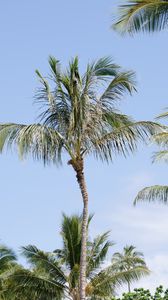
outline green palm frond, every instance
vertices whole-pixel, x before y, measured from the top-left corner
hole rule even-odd
[[[130,270],[126,270],[118,272],[115,272],[112,265],[103,270],[98,273],[90,282],[88,288],[85,289],[91,292],[90,293],[92,292],[94,296],[98,295],[101,297],[107,297],[111,294],[112,295],[114,295],[116,288],[123,286],[123,284],[127,283],[129,279],[131,282],[139,280],[142,276],[150,275],[149,274],[149,270],[146,268],[140,266],[131,268]]]
[[[156,133],[160,130],[161,127],[156,123],[151,122],[147,122],[141,121],[143,122],[130,122],[130,125],[124,126],[122,123],[120,127],[119,126],[111,132],[101,135],[100,139],[94,140],[92,140],[92,145],[91,149],[96,156],[103,160],[107,160],[108,161],[113,159],[113,154],[121,154],[125,156],[126,157],[129,153],[134,152],[137,148],[137,142],[139,141],[143,141],[147,139],[152,135]]]
[[[60,262],[66,264],[66,267],[71,270],[76,270],[73,272],[76,272],[77,266],[81,265],[80,264],[80,260],[81,242],[82,219],[82,214],[81,216],[77,215],[68,216],[64,214],[63,213],[63,217],[61,231],[61,235],[63,242],[63,248],[61,249],[57,249],[53,252],[58,256],[56,257],[62,261]],[[88,227],[93,216],[91,213],[88,218]]]
[[[69,217],[64,214],[63,215],[63,219],[61,231],[61,235],[63,239],[63,247],[62,251],[56,250],[54,251],[71,270],[74,266],[80,264],[80,260],[81,242],[81,238],[82,220],[82,216],[72,215],[74,216]]]
[[[62,299],[63,293],[63,289],[66,287],[50,278],[46,275],[42,275],[25,269],[22,270],[19,270],[12,274],[9,280],[11,280],[11,291],[17,296],[22,295],[22,297],[27,296],[29,295],[29,299],[46,299],[46,298],[51,300],[56,299]]]
[[[136,197],[134,201],[135,206],[139,201],[149,201],[147,202],[155,201],[159,201],[165,203],[163,204],[167,204],[168,202],[168,186],[164,186],[156,185],[155,186],[147,187],[140,191]]]
[[[3,245],[0,245],[0,274],[6,272],[4,271],[8,271],[9,268],[12,267],[13,263],[16,261],[16,256],[12,249],[9,248]]]
[[[111,246],[115,244],[108,240],[109,236],[109,231],[103,234],[96,237],[93,241],[88,244],[88,252],[87,271],[87,276],[90,277],[94,276],[97,271],[97,269],[100,270],[101,266],[105,259],[108,251]]]
[[[160,161],[168,162],[168,150],[164,150],[156,152],[153,154],[153,162],[162,162]]]
[[[119,17],[118,19],[112,27],[121,33],[127,33],[127,32],[131,34],[136,32],[139,31],[148,31],[150,32],[162,30],[163,28],[167,27],[168,23],[168,1],[166,0],[128,0],[126,4],[120,6],[119,9]]]
[[[45,271],[48,275],[49,273],[51,278],[52,278],[60,284],[65,284],[67,279],[58,262],[54,257],[52,254],[43,252],[36,247],[32,245],[28,245],[30,246],[22,247],[22,253],[26,258],[31,265],[35,267]]]
[[[6,124],[0,125],[0,151],[3,151],[4,146],[11,147],[16,145],[17,146],[20,157],[28,156],[26,155],[30,154],[34,159],[41,160],[45,163],[53,162],[54,163],[61,162],[60,152],[62,149],[64,142],[62,136],[56,131],[52,129],[42,125],[38,124],[27,125],[8,123],[10,124]]]
[[[104,92],[101,96],[99,100],[101,102],[104,104],[104,102],[110,103],[110,106],[113,101],[117,101],[121,98],[122,98],[124,93],[129,92],[127,93],[132,94],[133,91],[136,91],[135,84],[136,86],[135,79],[135,73],[130,71],[128,72],[121,72],[115,76],[113,80],[110,83]]]

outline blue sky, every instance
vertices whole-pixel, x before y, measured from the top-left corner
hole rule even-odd
[[[78,55],[80,60],[81,72],[85,69],[87,62],[107,55],[112,56],[115,62],[121,65],[125,69],[136,71],[138,93],[131,97],[126,97],[121,104],[121,110],[139,120],[151,120],[167,106],[168,98],[167,52],[168,46],[167,31],[152,35],[139,34],[133,38],[128,36],[123,38],[109,28],[116,12],[116,8],[120,1],[103,0],[67,1],[45,0],[27,1],[16,0],[15,2],[7,1],[1,3],[0,18],[0,85],[1,89],[0,98],[0,122],[34,122],[37,114],[37,108],[33,103],[33,97],[36,89],[39,85],[34,71],[37,67],[43,74],[48,74],[48,55],[54,55],[65,67],[73,56]],[[143,251],[153,273],[149,278],[141,282],[145,286],[155,286],[161,283],[165,283],[168,271],[168,256],[167,252],[168,244],[167,234],[168,222],[167,216],[168,210],[166,206],[159,205],[139,204],[135,209],[132,205],[133,199],[142,187],[154,184],[167,184],[167,166],[163,164],[151,165],[151,156],[156,147],[149,145],[148,147],[140,145],[138,152],[126,160],[121,157],[117,157],[112,165],[107,165],[89,158],[86,163],[86,172],[90,201],[89,207],[90,211],[95,213],[91,228],[92,235],[111,229],[111,239],[116,243],[111,252],[120,250],[127,244],[133,244]],[[60,244],[59,232],[62,212],[69,214],[81,212],[82,206],[81,198],[73,171],[66,164],[58,169],[54,166],[44,168],[41,163],[34,163],[31,159],[20,162],[15,152],[11,153],[4,153],[0,157],[1,170],[0,177],[1,188],[0,193],[1,214],[0,223],[0,240],[16,250],[22,245],[35,244],[42,249],[51,250],[57,248]]]

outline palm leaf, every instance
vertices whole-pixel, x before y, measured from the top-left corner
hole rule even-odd
[[[109,235],[109,231],[103,234],[96,237],[93,241],[88,244],[88,252],[87,271],[87,276],[92,278],[92,276],[94,276],[97,271],[97,269],[100,270],[101,266],[101,265],[104,261],[108,251],[111,246],[115,244],[108,240]]]
[[[118,19],[113,26],[114,30],[115,29],[121,33],[134,33],[138,31],[150,31],[148,32],[158,31],[166,27],[168,22],[168,1],[166,0],[130,0],[125,4],[120,6],[119,9],[119,17]]]
[[[34,159],[41,160],[45,163],[53,162],[54,163],[61,162],[60,157],[60,152],[64,142],[62,136],[56,131],[52,129],[42,125],[38,124],[27,125],[8,123],[10,124],[6,124],[0,125],[0,151],[2,151],[5,146],[10,147],[16,144],[20,157],[28,156],[26,155],[30,154]]]
[[[43,275],[39,275],[34,272],[32,272],[28,270],[19,270],[10,276],[12,277],[8,278],[10,279],[12,284],[11,285],[11,291],[17,296],[22,295],[23,297],[29,295],[29,298],[36,299],[44,299],[46,298],[51,300],[55,298],[57,299],[61,299],[63,295],[63,290],[65,287],[61,284],[51,279],[47,276]]]
[[[147,187],[140,191],[136,197],[134,201],[135,206],[139,201],[147,201],[149,202],[158,200],[159,201],[165,203],[163,204],[167,204],[168,200],[168,186],[164,186],[156,185],[155,186]]]
[[[121,154],[125,156],[126,157],[129,153],[134,152],[137,148],[137,142],[139,141],[143,141],[143,142],[152,135],[154,134],[162,128],[156,123],[151,122],[147,122],[141,121],[143,122],[132,122],[132,124],[126,126],[122,125],[122,126],[115,129],[111,132],[102,135],[100,139],[94,140],[91,142],[93,143],[92,148],[93,153],[99,158],[103,160],[109,161],[113,158],[112,154]]]

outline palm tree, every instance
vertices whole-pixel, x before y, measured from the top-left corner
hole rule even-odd
[[[139,201],[156,201],[156,200],[164,203],[167,204],[168,200],[168,186],[166,185],[153,185],[155,186],[146,187],[139,192],[136,197],[134,201],[134,205],[135,204]],[[168,162],[168,129],[165,125],[164,131],[157,134],[152,137],[152,139],[156,144],[162,148],[163,149],[159,151],[154,154],[153,158],[153,162],[158,162],[163,161]],[[164,112],[157,117],[157,119],[163,119],[168,117],[168,112]]]
[[[40,250],[35,246],[30,245],[26,247],[23,247],[23,253],[31,267],[29,271],[25,269],[16,271],[12,276],[13,281],[13,285],[10,287],[16,297],[19,295],[25,296],[29,295],[29,299],[41,299],[46,300],[61,299],[65,298],[75,300],[80,300],[79,281],[80,261],[82,234],[81,236],[82,218],[76,215],[69,217],[63,214],[63,219],[61,232],[62,242],[62,248],[58,249],[53,252],[44,252]],[[116,287],[121,285],[127,281],[128,275],[131,280],[140,277],[139,274],[143,275],[147,274],[147,267],[145,271],[139,264],[132,264],[129,270],[115,270],[112,265],[104,267],[104,266],[109,248],[114,244],[108,240],[109,232],[105,232],[92,240],[87,239],[87,272],[86,297],[90,299],[111,299],[112,295],[114,295]],[[89,219],[88,226],[91,219],[91,216]]]
[[[140,268],[140,272],[138,273],[137,271],[137,278],[132,278],[128,276],[130,275],[127,276],[128,292],[131,292],[130,283],[134,280],[141,278],[141,276],[147,275],[150,273],[148,268],[147,267],[145,262],[144,259],[143,253],[135,250],[137,248],[131,245],[124,247],[124,248],[122,253],[118,252],[114,253],[112,259],[112,264],[114,269],[119,272],[124,271],[128,271],[136,267],[138,267]]]
[[[108,162],[112,160],[115,154],[121,154],[125,156],[136,149],[138,140],[144,140],[158,129],[157,124],[150,122],[135,122],[129,117],[119,112],[116,108],[116,103],[120,101],[125,92],[131,94],[135,90],[134,73],[129,71],[124,73],[119,66],[113,63],[110,58],[102,58],[92,63],[88,64],[84,75],[80,75],[79,71],[78,58],[76,57],[71,61],[67,70],[63,72],[59,63],[54,57],[49,57],[49,64],[51,73],[48,80],[42,76],[40,72],[36,71],[42,86],[39,90],[36,96],[36,100],[41,106],[42,110],[39,117],[39,123],[29,125],[10,123],[0,125],[0,150],[2,151],[5,145],[9,147],[16,145],[20,156],[25,158],[29,153],[35,160],[42,160],[44,164],[51,163],[60,164],[65,153],[68,157],[68,164],[72,167],[75,172],[83,200],[83,215],[81,256],[80,269],[80,299],[85,300],[86,272],[86,248],[87,232],[88,210],[88,195],[84,173],[84,160],[87,155],[94,155],[95,157]]]
[[[127,0],[127,3],[120,6],[119,9],[119,17],[115,24],[112,27],[122,33],[127,33],[127,32],[131,34],[140,31],[146,31],[150,32],[157,31],[161,30],[167,27],[168,23],[168,0]]]

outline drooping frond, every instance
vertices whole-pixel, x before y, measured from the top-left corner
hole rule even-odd
[[[122,286],[130,280],[131,281],[135,281],[139,280],[142,276],[149,275],[149,270],[144,268],[140,266],[131,268],[132,269],[128,270],[117,272],[114,270],[112,265],[111,265],[98,273],[90,282],[88,285],[88,294],[89,296],[89,292],[96,296],[100,295],[100,297],[105,298],[109,296],[110,294],[114,296],[115,289]],[[87,287],[86,290],[87,292]]]
[[[4,272],[9,268],[12,263],[16,261],[16,256],[12,249],[9,248],[3,245],[0,245],[0,274]]]
[[[168,150],[161,150],[163,151],[159,151],[154,153],[152,159],[153,157],[153,162],[159,162],[163,161],[167,163],[168,161]]]
[[[51,162],[56,163],[60,162],[61,156],[60,158],[60,153],[63,147],[64,141],[61,135],[56,131],[50,128],[43,125],[37,124],[28,125],[16,124],[8,123],[10,124],[6,124],[0,125],[0,151],[2,151],[5,146],[9,147],[16,146],[20,157],[28,156],[26,155],[30,154],[34,159],[41,160],[45,163]]]
[[[143,141],[147,140],[150,136],[154,134],[158,131],[160,130],[160,126],[158,124],[151,122],[147,122],[143,121],[141,122],[130,122],[130,125],[123,125],[119,126],[111,132],[107,133],[106,133],[100,137],[100,139],[95,140],[91,141],[93,142],[92,150],[96,156],[101,158],[103,160],[107,160],[107,161],[113,158],[113,154],[121,154],[125,156],[127,156],[130,152],[134,152],[137,148],[137,142],[139,141]]]
[[[122,72],[116,75],[114,78],[110,83],[106,89],[101,96],[99,100],[102,104],[106,103],[107,101],[111,106],[114,100],[115,102],[122,98],[124,93],[129,92],[127,93],[132,94],[132,92],[136,90],[135,87],[135,73],[130,71],[128,72]]]
[[[66,277],[60,266],[58,262],[54,257],[55,256],[49,253],[46,253],[40,250],[36,247],[32,245],[30,245],[26,247],[22,247],[22,253],[26,258],[30,264],[34,267],[39,268],[47,273],[58,283],[62,285],[66,283]]]
[[[19,270],[15,272],[15,273],[11,275],[10,279],[12,283],[11,286],[11,291],[13,291],[14,295],[19,296],[19,295],[23,297],[29,295],[29,298],[37,300],[38,299],[46,299],[46,298],[50,300],[57,299],[62,299],[64,287],[65,286],[57,282],[48,275],[50,274],[40,274],[24,269],[23,270]]]
[[[147,187],[140,191],[136,197],[134,201],[135,206],[139,201],[149,201],[147,202],[157,201],[164,202],[162,203],[167,204],[168,202],[168,186],[164,186],[156,185],[155,186]]]
[[[119,9],[119,17],[115,24],[113,26],[114,30],[115,29],[121,33],[130,33],[130,34],[134,33],[138,31],[150,31],[148,32],[158,31],[164,29],[168,24],[168,1],[166,0],[127,0],[127,3],[120,6]]]

